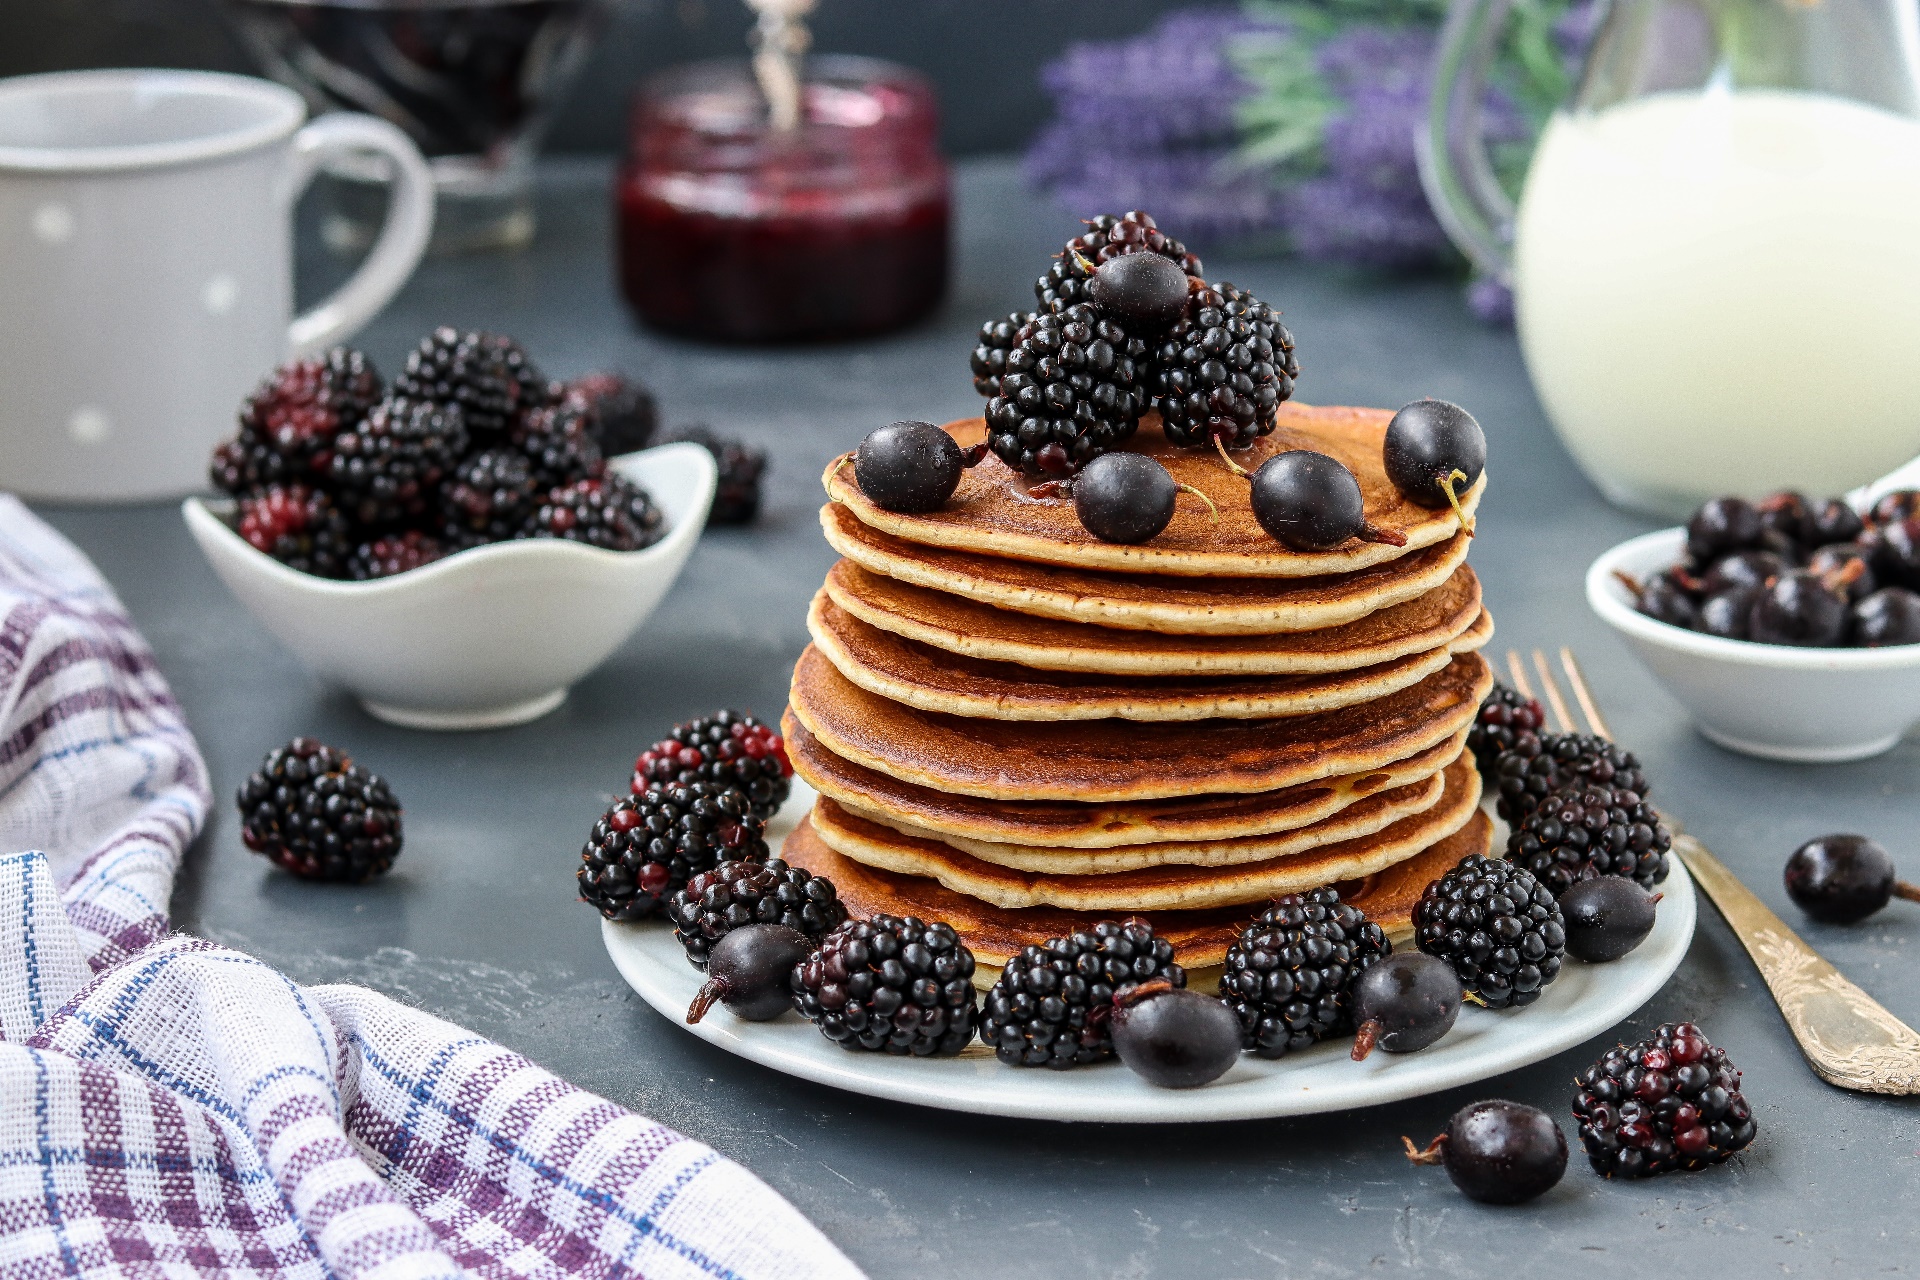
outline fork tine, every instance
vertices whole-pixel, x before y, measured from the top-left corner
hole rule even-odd
[[[1510,648],[1507,657],[1509,679],[1513,688],[1525,698],[1534,699],[1535,695],[1518,652]]]
[[[1572,733],[1577,730],[1543,651],[1537,648],[1532,651],[1534,665],[1541,682],[1543,694],[1561,733]]]
[[[1599,710],[1573,652],[1569,646],[1561,646],[1560,658],[1564,673],[1575,698],[1593,734],[1607,741],[1612,741],[1612,735]]]

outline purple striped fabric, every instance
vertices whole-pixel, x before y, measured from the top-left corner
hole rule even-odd
[[[791,1206],[747,1172],[702,1144],[573,1087],[510,1051],[370,991],[346,986],[302,987],[241,952],[167,932],[166,904],[174,871],[209,807],[205,768],[152,655],[105,584],[78,552],[11,498],[0,494],[0,852],[0,898],[0,1277],[288,1277],[351,1280],[738,1277],[742,1280],[858,1277],[858,1271]]]

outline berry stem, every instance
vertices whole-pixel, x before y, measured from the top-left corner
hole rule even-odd
[[[1357,1029],[1351,1053],[1351,1059],[1356,1062],[1365,1060],[1375,1047],[1381,1026],[1377,1019],[1370,1019],[1360,1024]]]
[[[1441,1163],[1442,1157],[1441,1153],[1446,1137],[1444,1133],[1435,1137],[1425,1149],[1419,1148],[1408,1138],[1403,1135],[1402,1140],[1406,1155],[1410,1162],[1417,1165],[1432,1165]]]
[[[1174,990],[1173,984],[1165,979],[1153,979],[1115,997],[1115,1004],[1120,1007],[1130,1007],[1148,998]]]
[[[714,978],[706,982],[695,996],[688,1009],[685,1020],[688,1025],[698,1024],[710,1010],[714,1004],[725,998],[729,990],[729,985],[720,979]]]
[[[1179,490],[1196,496],[1208,507],[1213,523],[1217,524],[1219,520],[1219,511],[1213,500],[1206,494],[1194,486],[1182,483],[1177,485]]]
[[[1906,881],[1896,880],[1893,885],[1892,890],[1893,896],[1909,901],[1920,902],[1920,887]]]
[[[1222,459],[1233,473],[1243,478],[1249,478],[1252,474],[1234,461],[1226,452],[1222,436],[1217,432],[1212,435],[1213,442]]]
[[[1470,538],[1475,536],[1475,521],[1464,512],[1454,488],[1456,483],[1463,483],[1467,481],[1467,475],[1457,468],[1449,474],[1436,480],[1445,494],[1459,522],[1461,530]]]
[[[1067,480],[1046,480],[1029,488],[1027,492],[1029,497],[1047,499],[1071,496],[1071,482]]]
[[[1363,523],[1357,535],[1362,542],[1377,543],[1401,547],[1406,545],[1407,540],[1405,535],[1396,530],[1384,529],[1369,523]]]
[[[971,468],[983,461],[990,451],[989,443],[983,442],[966,449],[962,450],[963,466]]]

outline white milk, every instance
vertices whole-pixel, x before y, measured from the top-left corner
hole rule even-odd
[[[1596,113],[1557,115],[1544,133],[1525,186],[1516,231],[1518,330],[1530,373],[1550,417],[1583,468],[1616,502],[1678,515],[1710,496],[1794,487],[1819,497],[1839,493],[1920,453],[1920,122],[1833,96],[1773,91],[1653,95]]]

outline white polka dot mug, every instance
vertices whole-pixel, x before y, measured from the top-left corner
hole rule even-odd
[[[434,198],[429,170],[415,146],[394,126],[369,116],[336,113],[305,124],[305,102],[289,88],[249,77],[181,71],[107,69],[0,79],[0,474],[0,489],[55,500],[127,501],[176,496],[204,488],[211,447],[233,429],[236,408],[255,383],[280,361],[341,342],[376,315],[412,273],[430,238]],[[329,159],[368,151],[384,158],[394,178],[386,225],[363,265],[337,292],[297,318],[292,312],[292,214],[300,191]]]

